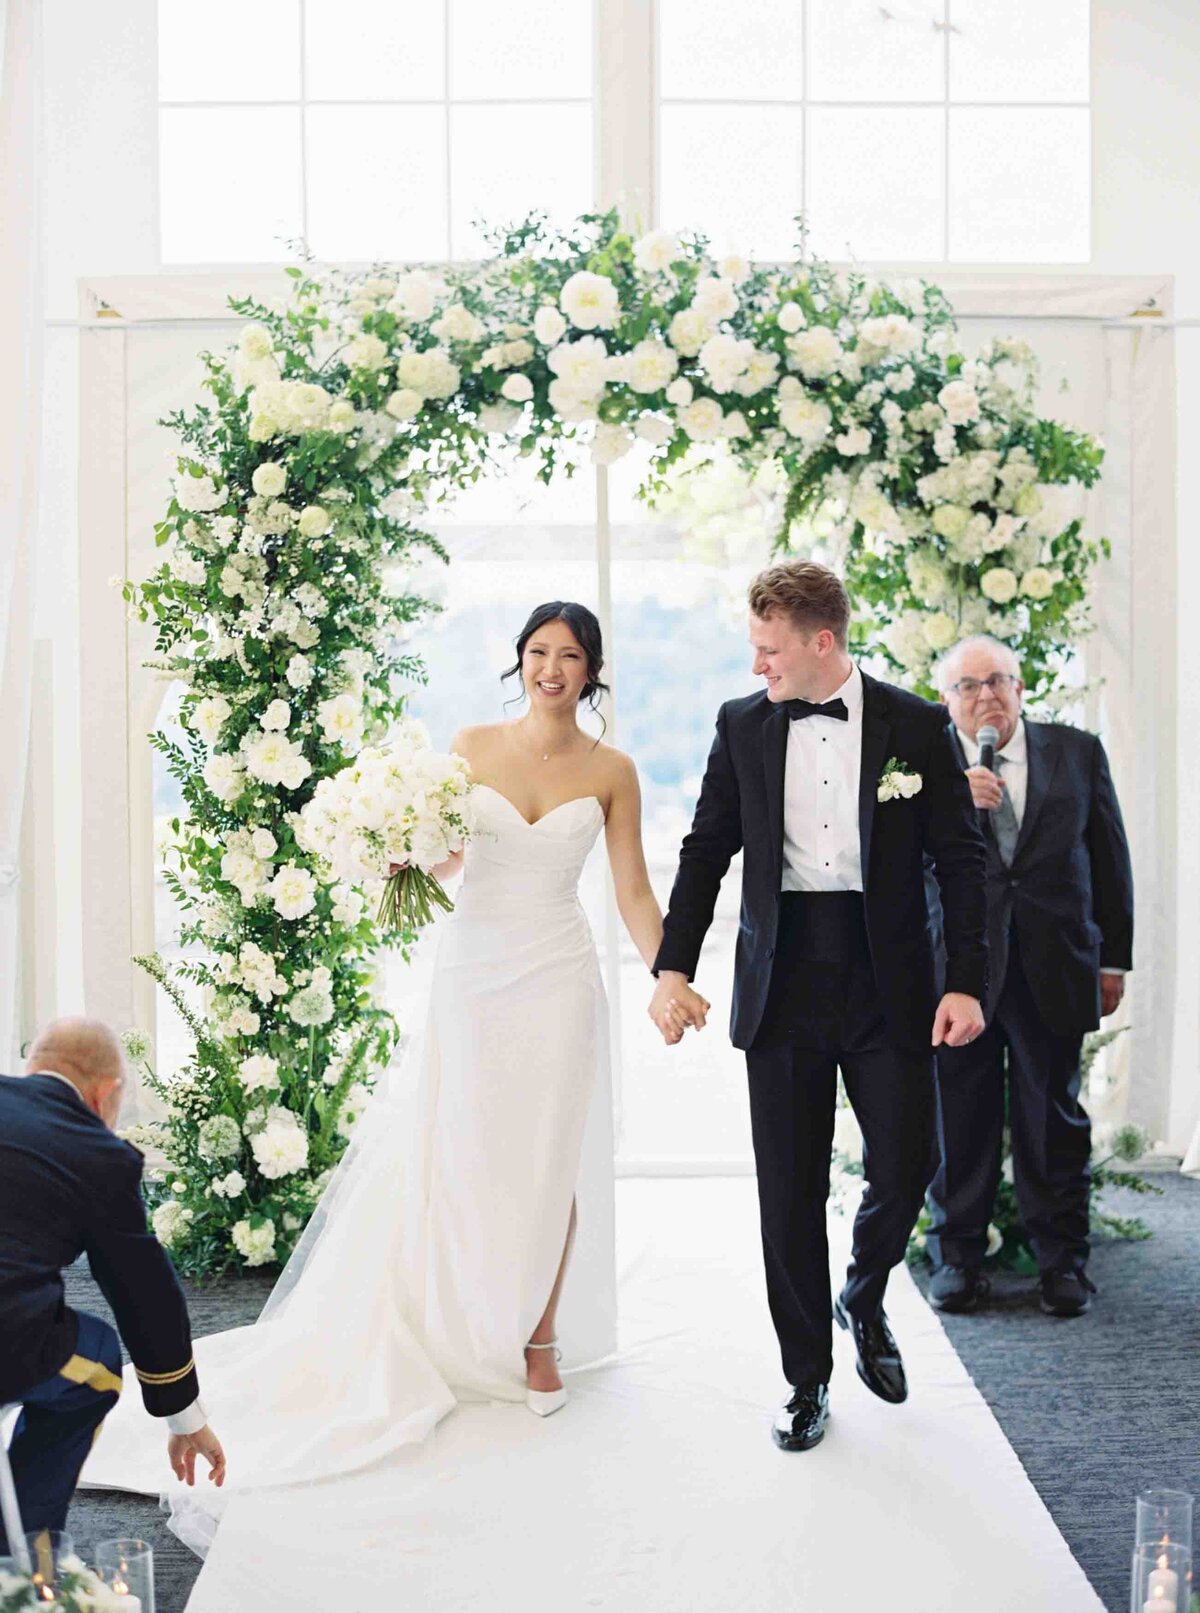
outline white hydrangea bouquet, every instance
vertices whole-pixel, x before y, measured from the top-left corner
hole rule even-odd
[[[453,905],[433,870],[464,847],[473,829],[472,790],[468,765],[462,757],[433,750],[423,723],[407,717],[396,725],[385,747],[363,749],[351,764],[321,781],[301,815],[300,839],[306,850],[326,861],[338,879],[351,884],[383,880],[377,920],[384,929],[410,935],[431,921],[436,911],[450,911]]]

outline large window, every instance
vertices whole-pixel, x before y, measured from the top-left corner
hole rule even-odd
[[[794,214],[805,215],[812,249],[833,259],[1052,263],[1089,259],[1089,0],[759,0],[739,7],[726,0],[659,0],[659,218],[670,225],[700,224],[713,231],[717,245],[767,259],[794,255]]]
[[[471,258],[482,250],[474,221],[508,222],[537,206],[564,221],[592,203],[592,25],[590,0],[522,0],[508,7],[477,0],[251,0],[159,0],[160,174],[162,256],[166,263],[271,262],[288,257],[287,241],[304,240],[320,258],[346,260]]]

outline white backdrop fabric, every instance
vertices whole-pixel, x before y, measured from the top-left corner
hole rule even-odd
[[[492,1607],[531,1613],[772,1613],[878,1606],[902,1613],[970,1606],[975,1613],[1052,1607],[1056,1613],[1101,1613],[1101,1605],[939,1325],[903,1269],[893,1279],[888,1309],[908,1364],[913,1394],[905,1407],[886,1407],[858,1382],[846,1336],[838,1334],[830,1432],[817,1451],[786,1456],[771,1445],[767,1420],[783,1389],[763,1292],[754,1183],[743,1179],[618,1183],[622,1347],[616,1363],[571,1378],[569,1406],[544,1423],[517,1405],[459,1406],[425,1443],[347,1481],[263,1492],[230,1505],[190,1600],[187,1613],[220,1613],[252,1607],[314,1613],[376,1605],[448,1613]],[[846,1254],[848,1223],[834,1222],[836,1258]]]

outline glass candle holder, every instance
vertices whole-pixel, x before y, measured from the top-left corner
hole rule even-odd
[[[1142,1492],[1137,1496],[1135,1545],[1163,1542],[1187,1546],[1190,1553],[1193,1542],[1192,1538],[1194,1501],[1191,1495],[1183,1491],[1159,1488]]]
[[[1133,1553],[1130,1600],[1130,1613],[1188,1613],[1191,1593],[1191,1551],[1185,1545],[1161,1541],[1138,1544]]]
[[[152,1547],[143,1540],[131,1538],[118,1538],[96,1544],[94,1555],[95,1573],[119,1601],[112,1613],[156,1613]]]
[[[26,1533],[25,1539],[30,1565],[30,1574],[39,1596],[46,1602],[53,1601],[59,1578],[59,1567],[62,1559],[77,1556],[71,1535],[61,1531],[42,1530]]]

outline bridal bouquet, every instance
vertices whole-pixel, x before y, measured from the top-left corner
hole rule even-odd
[[[402,718],[386,747],[363,749],[351,764],[321,781],[301,814],[300,840],[306,849],[324,859],[338,879],[354,885],[365,880],[384,880],[377,921],[384,929],[411,934],[431,921],[436,910],[450,911],[453,905],[433,870],[466,844],[472,829],[471,784],[465,759],[433,750],[423,723]]]

